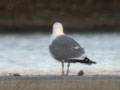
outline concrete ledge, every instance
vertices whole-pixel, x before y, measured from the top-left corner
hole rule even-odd
[[[21,77],[22,76],[18,77],[0,77],[0,90],[120,90],[120,76],[81,76],[83,77],[75,76],[33,76],[29,77],[27,76]]]

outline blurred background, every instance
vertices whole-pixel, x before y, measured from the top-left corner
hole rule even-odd
[[[21,75],[61,75],[61,64],[52,58],[49,52],[49,45],[51,42],[52,24],[57,21],[63,24],[65,33],[77,41],[85,50],[87,54],[90,59],[97,62],[97,64],[90,66],[84,65],[79,63],[75,64],[71,64],[70,71],[70,75],[76,75],[80,70],[84,70],[85,75],[120,75],[120,4],[120,0],[1,0],[0,3],[0,76],[9,75],[13,75],[11,74],[17,73]]]
[[[119,31],[118,28],[120,28],[120,4],[119,6],[120,1],[118,0],[49,0],[51,1],[47,0],[1,0],[0,5],[0,31],[3,32],[7,31],[9,32],[16,31],[14,32],[21,31],[40,31],[39,28],[45,28],[48,30],[50,27],[51,29],[52,24],[56,21],[62,22],[66,28],[75,29],[79,29],[79,31],[85,31],[83,32],[90,31],[102,31],[100,30],[107,31]],[[10,31],[7,29],[11,29]]]

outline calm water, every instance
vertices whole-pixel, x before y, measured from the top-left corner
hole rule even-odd
[[[23,75],[59,75],[61,72],[61,63],[58,62],[52,58],[49,52],[48,47],[50,42],[50,38],[51,38],[50,34],[4,34],[6,35],[0,34],[0,75],[9,75],[9,73],[19,73]],[[120,75],[120,33],[109,33],[91,34],[79,34],[75,33],[73,34],[68,34],[69,36],[73,38],[78,42],[80,43],[83,48],[85,48],[85,50],[89,58],[97,62],[97,63],[98,64],[89,66],[77,63],[78,64],[71,64],[70,69],[70,73],[71,75],[75,75],[81,70],[85,71],[85,75]],[[65,69],[66,71],[66,66]]]

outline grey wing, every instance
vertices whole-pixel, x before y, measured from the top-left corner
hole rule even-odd
[[[85,53],[84,49],[82,48],[81,47],[76,41],[71,38],[64,35],[57,37],[52,43],[49,48],[50,50],[50,51],[55,59],[62,60],[66,59],[75,58],[79,57]]]

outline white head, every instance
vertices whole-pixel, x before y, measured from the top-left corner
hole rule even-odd
[[[56,38],[57,36],[64,35],[63,28],[62,24],[59,22],[55,22],[53,25],[53,29],[52,38]]]

